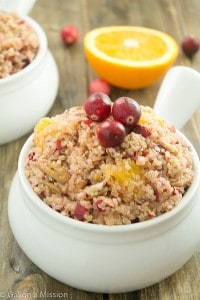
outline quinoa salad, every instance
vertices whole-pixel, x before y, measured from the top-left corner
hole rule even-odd
[[[13,74],[18,72],[24,68],[32,62],[36,55],[38,51],[39,47],[39,41],[37,35],[24,19],[19,18],[15,13],[8,13],[0,11],[0,64],[0,79],[7,77]]]
[[[149,107],[140,106],[141,110],[141,115],[135,126],[128,129],[124,138],[120,145],[114,147],[102,146],[97,136],[98,127],[100,123],[93,120],[87,116],[83,105],[65,110],[62,114],[49,118],[45,117],[36,124],[33,136],[33,141],[26,158],[25,167],[25,173],[35,193],[49,206],[54,210],[65,216],[89,223],[109,225],[118,225],[135,223],[151,219],[171,210],[178,205],[187,189],[191,184],[194,175],[191,152],[189,146],[172,125],[163,120]],[[112,120],[114,116],[110,115],[107,120]]]

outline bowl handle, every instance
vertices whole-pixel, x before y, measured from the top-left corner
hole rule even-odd
[[[161,117],[167,121],[171,122],[177,129],[181,129],[190,118],[192,115],[198,108],[200,104],[200,73],[192,68],[183,66],[175,66],[170,69],[167,73],[162,83],[160,88],[154,105],[154,109]]]

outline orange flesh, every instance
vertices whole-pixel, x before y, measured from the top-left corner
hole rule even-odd
[[[111,57],[120,59],[125,60],[133,60],[138,61],[151,60],[156,59],[162,56],[166,53],[167,47],[166,43],[160,38],[158,36],[140,32],[134,32],[126,31],[120,32],[112,32],[102,33],[96,36],[95,43],[97,49],[98,49],[107,55]]]

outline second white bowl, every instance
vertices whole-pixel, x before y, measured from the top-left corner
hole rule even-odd
[[[59,81],[58,70],[54,59],[48,48],[46,35],[45,33],[39,24],[29,17],[23,17],[26,21],[33,29],[37,33],[39,40],[39,50],[34,60],[27,67],[15,74],[9,76],[0,80],[0,145],[7,143],[22,136],[31,130],[41,117],[45,116],[48,112],[53,104],[57,94]]]

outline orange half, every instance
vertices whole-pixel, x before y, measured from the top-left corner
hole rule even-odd
[[[151,85],[161,78],[175,61],[178,55],[179,49],[177,44],[171,36],[165,33],[152,29],[143,27],[123,26],[110,26],[95,29],[87,33],[84,38],[84,46],[85,54],[91,66],[98,75],[103,79],[115,86],[128,89],[141,88]]]

